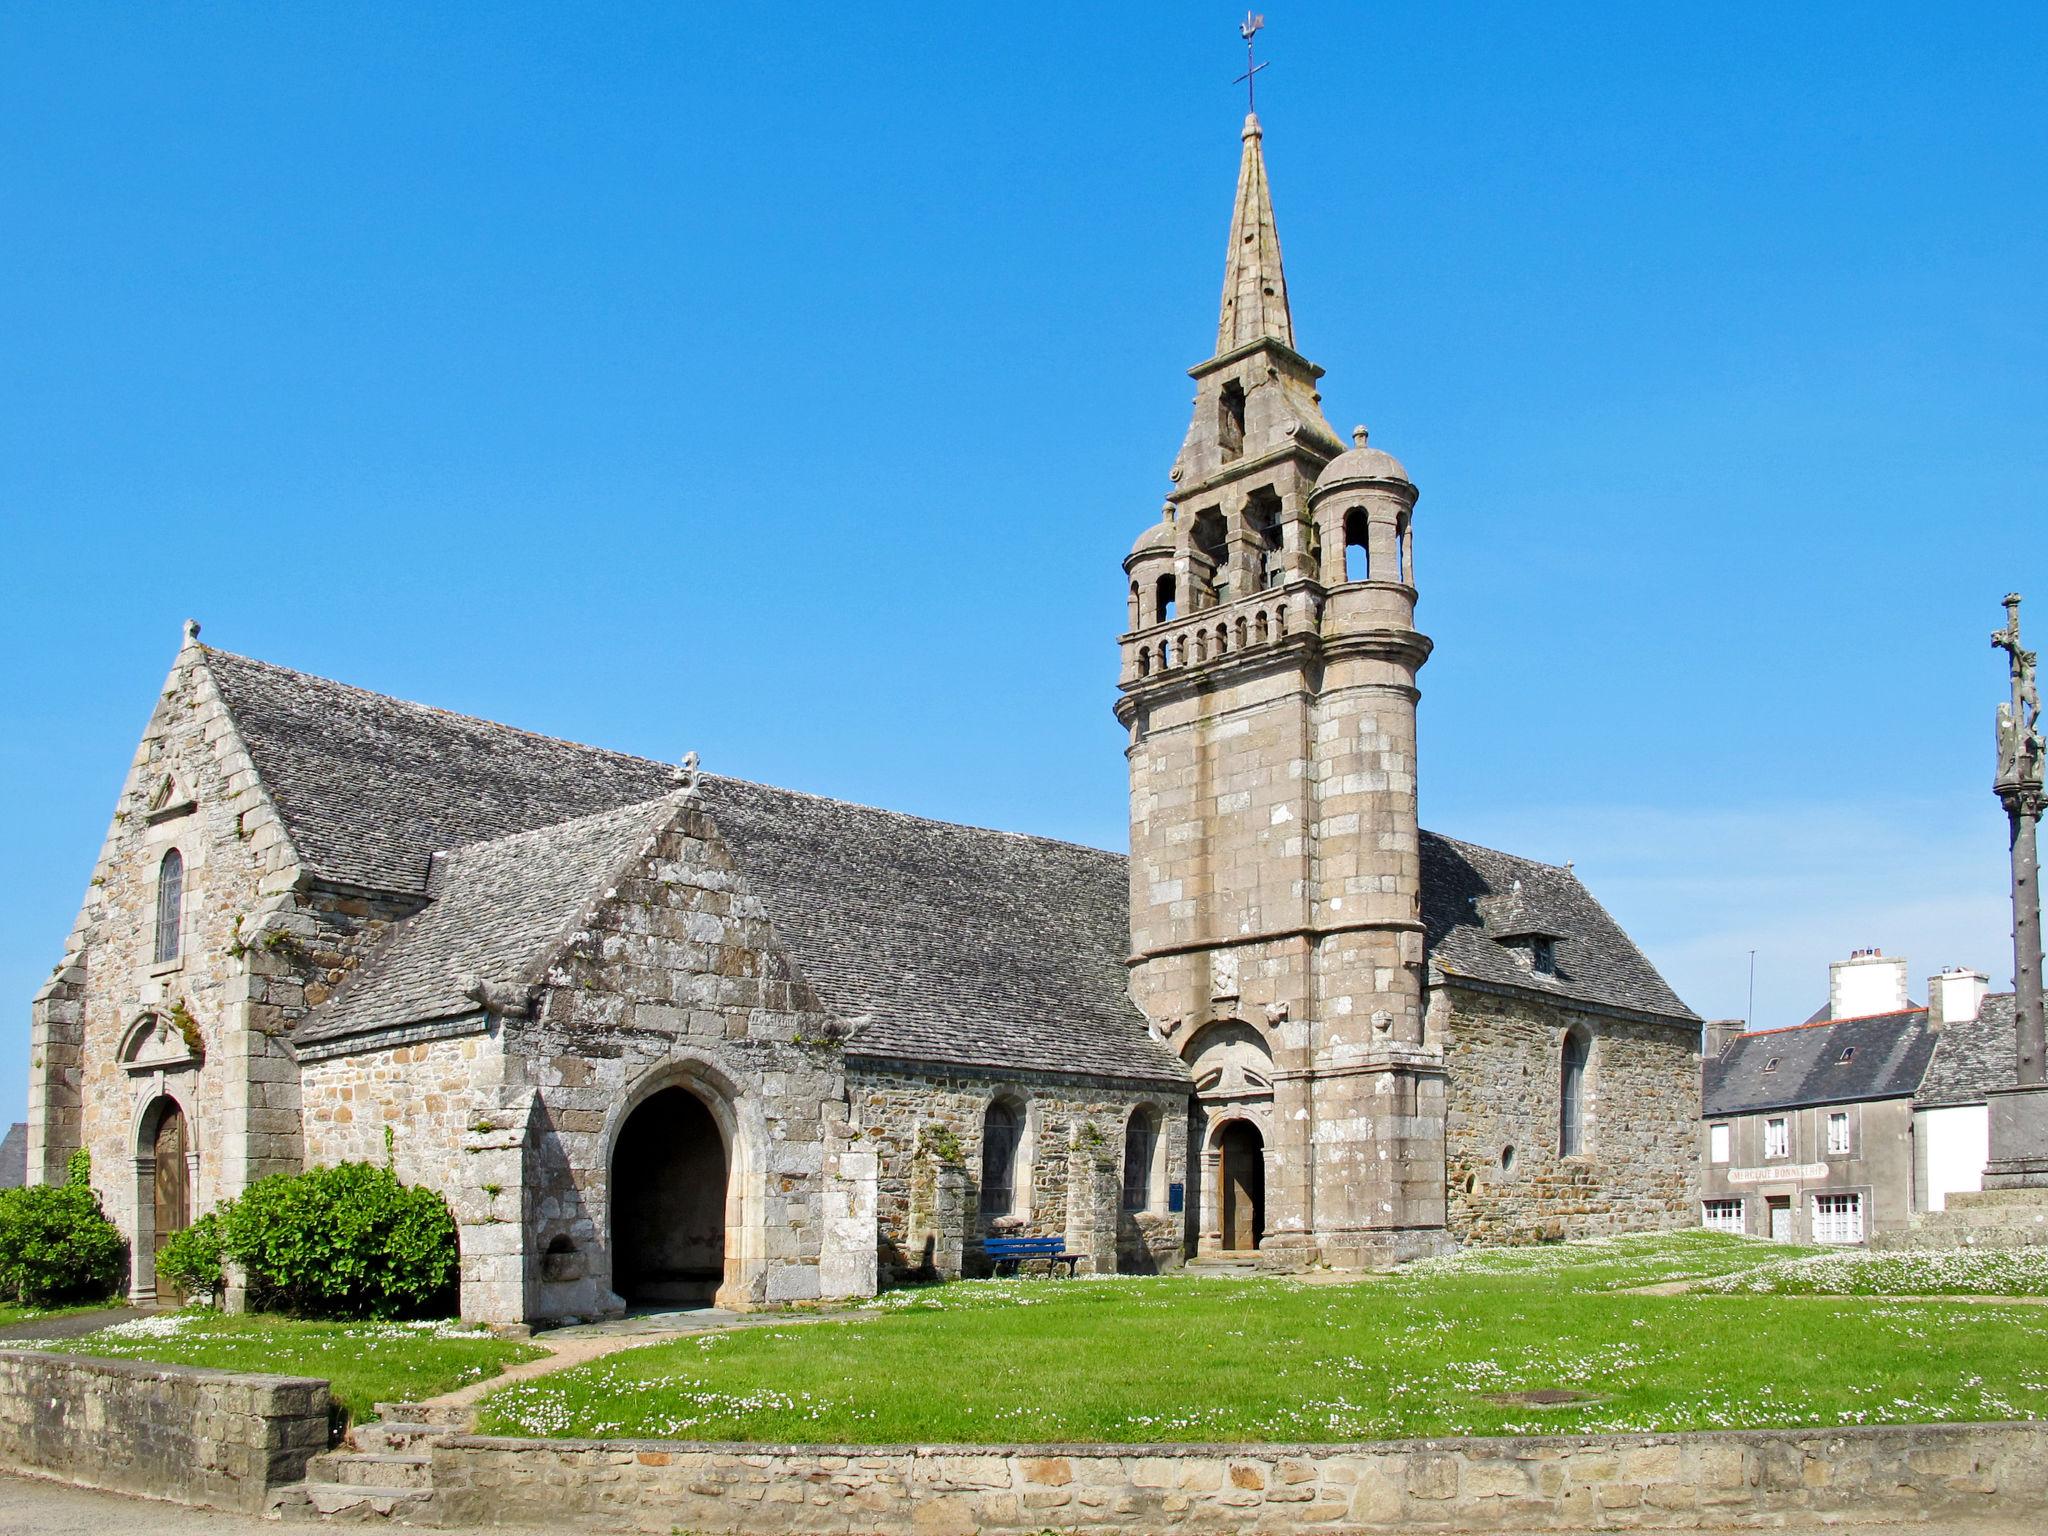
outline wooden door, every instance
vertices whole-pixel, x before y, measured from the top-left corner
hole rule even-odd
[[[1225,1129],[1221,1143],[1221,1247],[1227,1251],[1255,1251],[1263,1235],[1263,1143],[1255,1129],[1240,1122]]]
[[[190,1197],[185,1124],[180,1110],[175,1105],[167,1107],[158,1125],[154,1141],[154,1226],[151,1262],[174,1234],[190,1225]],[[184,1296],[159,1279],[155,1290],[160,1301],[184,1301]]]

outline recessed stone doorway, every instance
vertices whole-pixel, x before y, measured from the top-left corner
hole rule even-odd
[[[729,1158],[719,1125],[704,1102],[684,1087],[671,1087],[655,1093],[633,1111],[619,1133],[611,1162],[613,1288],[631,1307],[710,1303],[725,1274]]]

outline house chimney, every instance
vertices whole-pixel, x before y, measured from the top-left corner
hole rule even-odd
[[[1930,1025],[1937,1029],[1946,1025],[1971,1022],[1976,1019],[1988,989],[1988,978],[1985,974],[1962,968],[1950,967],[1928,979],[1928,1005]]]
[[[1829,1016],[1834,1019],[1853,1018],[1901,1011],[1908,1006],[1907,963],[1903,958],[1887,958],[1879,948],[1857,949],[1847,960],[1830,963]]]
[[[1708,1020],[1704,1026],[1705,1034],[1704,1053],[1709,1059],[1717,1058],[1724,1053],[1730,1043],[1745,1031],[1745,1021],[1740,1019]]]

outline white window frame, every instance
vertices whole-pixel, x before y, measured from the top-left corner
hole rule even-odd
[[[1829,1192],[1814,1194],[1811,1218],[1812,1239],[1817,1243],[1842,1244],[1861,1244],[1864,1240],[1862,1195],[1858,1192]]]
[[[1709,1161],[1717,1165],[1727,1164],[1731,1158],[1732,1128],[1728,1123],[1717,1123],[1709,1126]]]
[[[1790,1152],[1789,1117],[1768,1117],[1764,1123],[1763,1144],[1763,1155],[1766,1160],[1789,1158]]]
[[[1704,1229],[1736,1235],[1746,1235],[1745,1209],[1743,1199],[1706,1199],[1702,1204],[1702,1225]]]
[[[1847,1111],[1834,1111],[1828,1113],[1827,1130],[1827,1151],[1829,1155],[1848,1155],[1851,1150],[1851,1136],[1850,1117]]]

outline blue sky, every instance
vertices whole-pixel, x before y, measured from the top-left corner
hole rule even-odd
[[[60,952],[129,756],[189,613],[220,646],[526,727],[913,812],[1124,846],[1126,808],[1113,691],[1123,552],[1156,513],[1215,316],[1242,111],[1237,7],[1182,3],[1104,7],[67,5],[0,12],[0,718],[1,1114],[22,1109],[29,996]],[[1802,1018],[1824,992],[1826,961],[1868,943],[1911,956],[1915,979],[1950,961],[2010,977],[2002,818],[1989,792],[1999,596],[2023,589],[2048,644],[2048,177],[2044,7],[1268,5],[1260,106],[1298,330],[1340,429],[1362,420],[1417,478],[1421,620],[1438,647],[1421,680],[1424,824],[1577,867],[1702,1013],[1741,1015],[1754,948],[1759,1023]]]

